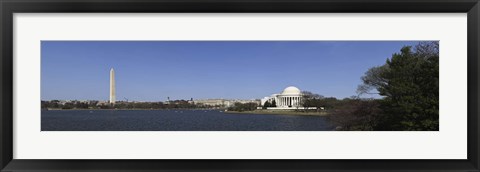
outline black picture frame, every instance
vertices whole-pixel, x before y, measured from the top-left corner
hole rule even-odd
[[[0,120],[1,129],[0,136],[0,168],[4,171],[62,171],[66,170],[89,171],[141,171],[145,170],[154,171],[374,171],[388,171],[479,171],[479,120],[478,115],[479,97],[478,86],[479,74],[479,31],[480,6],[478,0],[0,0],[1,47],[0,45],[1,59],[0,80],[2,81],[0,95],[1,99],[0,108],[1,113]],[[161,13],[165,12],[224,13],[249,13],[253,12],[262,13],[354,13],[407,13],[411,12],[420,13],[468,13],[468,139],[468,160],[332,160],[25,160],[13,159],[13,127],[12,123],[13,111],[13,68],[13,13],[58,13],[60,12],[71,13]]]

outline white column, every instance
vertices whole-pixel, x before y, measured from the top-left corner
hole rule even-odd
[[[110,94],[109,103],[114,104],[116,103],[116,97],[115,80],[115,73],[113,68],[111,68],[110,73]]]

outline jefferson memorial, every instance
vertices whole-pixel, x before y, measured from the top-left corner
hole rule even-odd
[[[272,94],[271,96],[262,98],[261,101],[261,105],[263,106],[267,101],[271,103],[275,101],[276,107],[268,109],[295,109],[301,107],[302,107],[302,102],[301,104],[303,98],[300,89],[297,88],[293,86],[288,86],[290,87],[285,88],[282,93],[278,94]]]

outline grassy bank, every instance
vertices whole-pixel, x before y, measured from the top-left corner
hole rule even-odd
[[[256,110],[252,111],[241,111],[243,112],[237,111],[225,111],[225,113],[240,114],[263,114],[280,115],[294,115],[313,116],[326,116],[329,114],[326,112],[310,112],[292,111],[280,111],[262,110]]]

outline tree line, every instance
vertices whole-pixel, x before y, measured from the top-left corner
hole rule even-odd
[[[197,109],[204,108],[219,108],[219,106],[213,106],[202,104],[197,103],[197,104],[192,103],[186,100],[174,100],[167,103],[161,102],[131,102],[121,101],[114,104],[105,103],[101,103],[98,101],[92,101],[84,102],[78,101],[62,102],[58,100],[53,100],[49,101],[41,101],[41,108],[44,109],[192,109],[199,108]]]

